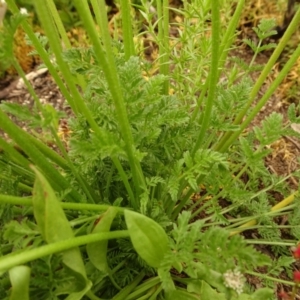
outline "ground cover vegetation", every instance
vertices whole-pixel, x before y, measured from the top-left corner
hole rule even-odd
[[[6,0],[11,17],[3,21],[0,58],[17,70],[35,101],[35,108],[30,113],[27,107],[3,102],[0,106],[0,127],[10,139],[0,138],[0,210],[1,220],[0,299],[263,299],[296,299],[300,282],[297,264],[299,259],[300,219],[298,190],[292,190],[287,181],[289,176],[300,177],[297,172],[283,178],[270,173],[263,160],[271,151],[268,146],[282,136],[300,136],[289,125],[300,123],[297,105],[291,105],[288,113],[289,121],[285,122],[280,114],[274,112],[251,130],[247,128],[298,59],[300,46],[296,49],[263,95],[258,92],[300,21],[299,10],[278,45],[268,42],[275,32],[273,19],[262,21],[254,30],[258,38],[244,41],[253,51],[253,59],[249,65],[228,53],[235,47],[236,30],[245,1],[184,1],[181,9],[169,7],[168,1],[139,1],[131,7],[126,0],[120,0],[120,30],[111,37],[104,0],[72,1],[88,39],[88,44],[74,47],[70,42],[54,1],[32,1],[42,32],[35,33],[25,11],[19,9],[14,0]],[[13,54],[14,34],[22,27],[34,52],[48,69],[72,110],[72,115],[68,117],[68,133],[63,137],[59,131],[59,121],[63,114],[49,105],[42,105]],[[143,38],[145,34],[158,49],[157,61],[150,63],[143,57]],[[258,53],[267,49],[274,49],[267,64],[261,67],[254,62]],[[12,122],[8,114],[28,122],[29,130],[24,130]],[[262,279],[263,287],[255,289],[246,280],[250,275]],[[276,254],[272,259],[253,245],[266,245]],[[254,238],[241,233],[255,229],[258,235]],[[177,12],[177,22],[170,22],[169,12]],[[250,75],[258,70],[261,74],[254,83]],[[277,222],[283,216],[288,216],[288,225]],[[177,35],[169,35],[169,27],[176,28]],[[288,276],[286,280],[279,277],[283,269]]]

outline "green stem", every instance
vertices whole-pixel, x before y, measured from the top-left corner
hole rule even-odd
[[[145,275],[145,274],[144,270],[137,275],[133,281],[124,288],[116,295],[111,299],[114,300],[122,300],[127,299],[127,297],[136,286],[141,282]]]
[[[87,217],[82,217],[82,218],[80,217],[71,221],[69,221],[69,224],[72,228],[77,227],[80,225],[88,223],[93,222],[100,217],[99,216],[98,214],[95,215]]]
[[[168,95],[169,93],[169,78],[168,78],[170,73],[169,60],[169,55],[170,51],[169,46],[170,45],[169,38],[169,0],[163,0],[163,30],[164,36],[163,43],[164,51],[162,64],[163,72],[162,74],[166,76],[167,77],[165,81],[164,82],[164,94]]]
[[[231,46],[234,40],[235,35],[234,31],[236,30],[241,14],[243,10],[245,0],[239,0],[235,12],[230,21],[221,43],[220,49],[220,53],[218,73],[218,80],[225,64],[227,56],[231,48]],[[196,121],[195,120],[200,111],[200,108],[207,91],[208,85],[208,79],[202,89],[200,96],[197,101],[197,105],[194,110],[192,116],[192,121]]]
[[[111,239],[124,238],[129,237],[129,233],[126,229],[122,231],[117,231],[101,233],[96,233],[88,235],[77,237],[72,238],[58,242],[53,243],[43,246],[29,250],[25,250],[21,252],[9,254],[0,258],[0,273],[1,273],[15,266],[21,265],[40,258],[67,250],[76,247],[87,244]]]
[[[62,40],[63,46],[62,44],[63,49],[71,49],[72,46],[70,42],[65,29],[58,12],[56,8],[55,4],[53,0],[47,0],[47,4],[51,15],[53,19],[60,36]],[[77,74],[77,80],[83,90],[86,86],[86,83],[82,75]]]
[[[22,21],[22,26],[25,32],[28,36],[32,43],[34,47],[40,56],[42,60],[45,64],[53,78],[58,86],[64,97],[70,105],[74,107],[74,101],[70,92],[66,87],[62,80],[59,76],[57,71],[51,61],[49,55],[44,48],[33,31],[31,26],[30,26],[26,20]],[[7,0],[7,3],[10,10],[15,14],[19,13],[19,10],[13,0]],[[76,115],[77,111],[75,109],[73,110]],[[40,1],[38,1],[42,3],[44,2]]]
[[[296,242],[274,242],[266,240],[244,240],[248,243],[246,244],[263,245],[268,245],[281,246],[290,247],[295,246]]]
[[[38,97],[34,89],[31,84],[28,80],[25,73],[16,59],[14,58],[12,61],[13,66],[16,70],[22,79],[23,79],[24,83],[26,86],[36,105],[39,110],[42,111],[42,105],[39,98]]]
[[[67,152],[64,147],[55,130],[52,126],[51,131],[53,136],[54,136],[56,143],[66,160],[70,169],[80,185],[86,196],[87,196],[88,202],[93,203],[97,202],[97,197],[96,195],[87,182],[77,171],[73,163],[69,157]]]
[[[31,194],[32,192],[32,187],[24,183],[20,182],[17,183],[17,188],[20,193],[22,194],[26,193],[24,194]],[[0,175],[0,179],[4,180],[11,181],[11,176]]]
[[[43,3],[39,1],[35,3],[35,7],[47,36],[51,47],[54,53],[59,66],[64,77],[75,100],[75,102],[70,104],[74,111],[80,111],[85,117],[93,130],[103,143],[105,143],[105,131],[100,128],[99,127],[93,118],[91,113],[84,102],[75,85],[72,79],[72,75],[61,54],[61,50],[59,38],[55,31],[54,25],[47,13],[47,9]],[[129,157],[129,161],[133,170],[133,175],[137,173],[135,169],[138,165],[140,168],[139,162],[135,158],[133,149],[133,138],[130,130],[124,103],[118,103],[121,108],[126,114],[122,113],[119,116],[120,123],[120,128],[123,132],[123,136],[127,146],[127,153]],[[104,60],[107,61],[102,51],[102,47],[99,39],[98,39],[96,31],[92,24],[93,24],[92,18],[90,14],[89,8],[86,2],[77,1],[77,8],[86,23],[86,29],[92,28],[92,40],[96,49],[102,52]],[[139,190],[140,184],[139,178],[136,175],[134,178],[137,189]],[[112,95],[117,88],[114,81],[111,88]],[[105,70],[113,69],[114,61],[112,61],[112,65],[106,66]],[[137,208],[137,204],[133,203],[135,208]],[[108,80],[109,85],[111,82],[108,77]],[[117,78],[117,75],[111,77]],[[111,49],[108,50],[111,53]],[[109,58],[110,54],[107,54]],[[127,134],[124,134],[125,130]]]
[[[28,143],[28,139],[26,139],[26,135],[23,135],[24,131],[12,122],[7,115],[0,110],[0,128],[2,128],[18,145],[22,145],[22,149],[32,162],[41,169],[46,176],[49,181],[54,188],[59,191],[69,189],[70,187],[69,183],[66,180],[49,162],[39,150],[33,145]],[[77,202],[81,202],[81,196],[74,190],[72,190],[69,195],[65,196],[71,200],[72,199]]]
[[[40,150],[42,154],[54,162],[59,166],[65,170],[68,170],[69,168],[67,163],[63,158],[50,148],[34,137],[24,131],[23,130],[22,134],[26,140],[33,144],[35,146]],[[21,166],[26,166],[27,162],[26,158],[17,151],[5,141],[0,137],[0,146],[5,152],[9,153],[13,160],[16,158],[18,162]]]
[[[106,205],[94,204],[82,203],[60,202],[61,207],[66,210],[75,210],[82,211],[86,210],[91,211],[105,211],[112,206]],[[24,206],[33,206],[32,199],[31,197],[26,197],[28,198],[14,196],[4,195],[0,194],[0,203],[4,203],[8,204]],[[124,208],[120,207],[114,207],[119,213],[123,213],[124,212]]]
[[[13,60],[13,65],[16,70],[23,80],[29,92],[33,99],[34,99],[35,103],[40,111],[41,112],[43,112],[42,105],[36,93],[31,84],[26,77],[24,72],[17,61],[15,60]],[[51,157],[55,158],[55,161],[59,162],[59,165],[64,166],[65,166],[65,163],[61,157],[62,156],[57,155],[57,153],[50,149],[50,148],[46,146],[44,147],[40,147],[44,149],[46,148],[48,150],[46,151]],[[34,137],[31,138],[34,139]],[[39,142],[35,143],[38,144],[38,143]],[[44,145],[41,143],[40,143],[40,144]],[[52,153],[54,152],[55,154]]]
[[[125,187],[130,199],[135,203],[137,203],[136,199],[129,183],[128,178],[118,158],[112,157],[113,162],[119,173],[120,177],[121,177]],[[107,188],[109,187],[108,185]],[[137,208],[136,206],[135,208]]]
[[[79,111],[83,113],[86,109],[81,96],[79,93],[75,84],[73,76],[67,64],[63,58],[62,53],[62,48],[60,38],[51,16],[48,9],[47,3],[40,1],[35,1],[34,3],[36,12],[38,16],[43,29],[47,37],[51,48],[55,56],[56,61],[59,68],[72,96],[71,102],[69,104],[76,115]]]
[[[125,53],[125,58],[127,61],[130,57],[135,55],[135,51],[133,39],[132,20],[131,16],[130,1],[128,0],[120,0],[121,9],[122,25],[123,37],[123,41]]]
[[[106,9],[105,4],[103,0],[91,0],[92,6],[95,13],[96,19],[97,22],[100,30],[100,34],[101,40],[105,46],[106,50],[107,49],[111,48],[111,40],[110,35],[108,29],[108,21]],[[111,56],[111,53],[106,54]]]
[[[135,199],[131,199],[133,207],[137,209],[139,205],[137,200],[142,192],[142,187],[146,188],[145,180],[142,172],[140,163],[136,157],[135,152],[136,151],[126,108],[123,97],[113,53],[112,48],[107,45],[110,43],[104,41],[104,46],[108,46],[104,49],[103,49],[96,30],[87,2],[78,0],[74,1],[74,3],[82,19],[85,28],[89,36],[94,47],[98,63],[102,68],[106,78],[115,106],[117,118],[119,121],[119,126],[125,145],[126,150],[128,157],[128,161],[131,168],[134,185],[137,194]],[[103,39],[107,39],[105,37],[108,33],[107,24],[101,24],[101,31]],[[105,13],[106,15],[104,1],[99,1],[101,17]]]
[[[157,289],[156,290],[149,299],[150,300],[156,300],[157,298],[157,297],[163,289],[162,285],[159,285]]]
[[[161,0],[157,2],[158,27],[158,35],[159,57],[159,67],[160,73],[168,77],[169,75],[169,6],[169,0],[164,0],[161,2]],[[166,78],[163,85],[163,93],[168,96],[169,90],[169,78]]]
[[[282,52],[284,48],[290,39],[292,35],[297,29],[300,22],[300,7],[297,12],[281,40],[268,61],[256,82],[250,94],[249,99],[243,110],[239,114],[236,118],[233,124],[240,124],[242,120],[247,113],[249,109],[256,97],[262,85],[264,84],[265,80],[270,73],[272,68]],[[235,134],[235,132],[227,132],[215,148],[215,150],[220,151],[225,151],[227,148],[225,144],[231,136]],[[283,70],[279,73],[281,74]],[[278,87],[276,85],[275,89]],[[233,138],[232,141],[236,138]],[[286,73],[289,71],[288,69]]]
[[[158,277],[154,277],[147,280],[137,287],[134,290],[126,299],[127,300],[132,300],[137,298],[138,296],[143,295],[144,295],[147,290],[151,289],[160,283],[160,278]]]
[[[75,113],[79,111],[84,115],[91,127],[100,139],[103,141],[105,140],[105,132],[101,129],[99,127],[93,118],[92,114],[86,105],[75,84],[71,73],[68,66],[62,56],[62,50],[60,45],[60,41],[55,29],[54,25],[50,17],[47,12],[48,12],[47,8],[44,3],[40,1],[36,1],[35,4],[36,10],[39,16],[40,21],[42,24],[46,34],[49,40],[50,45],[55,55],[58,65],[74,99],[76,100],[69,103]]]
[[[70,49],[71,48],[71,44],[68,37],[63,24],[60,17],[53,0],[46,0],[49,10],[49,12],[53,19],[55,24],[63,43],[63,45],[66,49]]]
[[[67,161],[61,156],[59,154],[43,143],[42,142],[31,135],[27,133],[23,132],[24,137],[38,149],[42,154],[60,167],[65,170],[68,170],[69,168]]]
[[[241,15],[243,11],[245,0],[239,0],[237,4],[234,14],[230,20],[226,31],[223,37],[222,42],[220,48],[220,56],[219,63],[220,61],[218,78],[219,77],[226,62],[226,59],[229,52],[233,43],[235,35],[235,31],[238,25],[240,18]]]
[[[42,106],[39,99],[30,83],[27,79],[24,72],[20,66],[16,61],[13,61],[13,65],[18,72],[20,76],[21,76],[25,83],[29,92],[33,98],[37,106],[42,113],[43,111]],[[52,128],[52,133],[55,139],[57,144],[64,155],[68,164],[68,168],[69,166],[71,170],[72,169],[74,175],[78,177],[79,176],[75,171],[75,169],[70,160],[67,154],[58,137],[56,132]],[[87,185],[88,184],[83,185],[83,180],[79,178],[77,178],[81,183],[84,189]],[[90,192],[86,191],[87,196],[91,199]],[[49,149],[49,146],[45,148]]]
[[[3,151],[8,155],[12,161],[18,164],[27,170],[30,170],[29,166],[30,162],[19,152],[11,145],[6,142],[5,140],[0,137],[0,145],[1,151]],[[31,171],[30,173],[32,173]]]
[[[215,95],[217,87],[218,78],[219,54],[220,32],[220,13],[219,0],[211,1],[212,15],[212,52],[211,67],[209,77],[209,84],[208,95],[203,114],[203,118],[199,135],[192,151],[193,156],[196,151],[200,148],[208,129],[210,123],[212,111],[215,99]]]
[[[207,93],[207,92],[209,85],[209,78],[207,78],[202,88],[200,95],[197,100],[197,104],[193,111],[191,119],[191,122],[195,122],[196,118],[197,117],[199,112],[200,112],[200,108]],[[200,114],[199,122],[201,123],[201,122],[203,118],[202,114]]]
[[[86,296],[90,298],[92,300],[105,300],[103,299],[102,299],[93,294],[91,291],[88,291],[86,294]]]
[[[228,135],[226,140],[222,139],[218,145],[217,145],[215,150],[222,152],[226,151],[229,147],[239,136],[247,126],[248,126],[268,100],[280,84],[286,76],[296,62],[300,55],[300,45],[299,45],[281,71],[275,79],[269,88],[263,96],[252,110],[248,116],[241,125],[239,130],[232,132]],[[300,8],[299,10],[299,19],[300,17]],[[226,133],[224,137],[225,139]]]
[[[277,278],[271,277],[264,274],[255,272],[247,271],[245,272],[250,275],[255,275],[253,276],[269,280],[280,283],[287,285],[294,286],[295,284],[295,283],[288,281]]]
[[[148,300],[153,294],[157,290],[156,287],[154,287],[150,289],[146,292],[147,291],[143,292],[142,296],[139,295],[137,299],[136,297],[133,299],[142,300]]]

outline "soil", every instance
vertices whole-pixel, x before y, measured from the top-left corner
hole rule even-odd
[[[57,111],[64,111],[68,113],[70,112],[70,109],[56,84],[47,70],[43,70],[43,72],[38,72],[41,70],[33,70],[26,75],[33,87],[39,99],[42,104],[49,104],[53,106]],[[0,81],[0,102],[5,103],[16,103],[27,106],[31,109],[34,107],[34,101],[32,97],[28,91],[22,79],[10,76]],[[21,127],[26,130],[29,130],[25,122],[22,122],[13,117],[11,118]],[[0,135],[7,137],[5,133],[0,130]],[[61,124],[63,124],[65,120],[61,120]]]
[[[284,136],[278,141],[269,146],[274,151],[266,158],[265,163],[270,172],[282,176],[287,176],[299,168],[299,164],[298,159],[300,155],[300,138]],[[252,123],[248,130],[259,124],[264,118],[273,112],[278,112],[284,115],[284,120],[287,120],[287,112],[288,106],[292,103],[299,104],[298,97],[299,93],[298,89],[299,83],[298,82],[300,61],[293,69],[278,89]],[[70,113],[69,107],[65,102],[61,93],[47,70],[39,73],[36,66],[33,65],[27,76],[32,84],[37,95],[41,100],[41,102],[53,105],[56,109]],[[0,102],[13,103],[17,103],[31,107],[33,107],[34,102],[24,84],[20,79],[13,75],[8,74],[0,80]],[[268,6],[264,14],[260,8],[255,14],[252,10],[252,20],[249,15],[241,21],[241,38],[253,36],[252,26],[256,26],[260,17],[268,18],[270,13]],[[288,51],[295,48],[300,39],[297,36],[289,45],[287,50],[283,54],[270,75],[267,79],[259,94],[263,95],[272,81],[278,73],[282,65],[289,55]],[[250,62],[253,56],[250,48],[244,47],[237,52],[233,53],[246,62]],[[255,289],[261,287],[261,281],[256,277],[248,275],[247,280]],[[260,64],[266,64],[271,53],[262,53],[257,57],[256,62]],[[291,176],[289,182],[291,190],[298,190],[299,179],[295,177]],[[273,257],[272,249],[265,246],[258,248],[263,252]],[[151,51],[155,51],[155,47],[149,47],[146,51],[145,55],[151,59]],[[250,238],[258,234],[254,231],[247,231],[246,238]],[[278,292],[283,288],[289,292],[290,287],[278,284]],[[291,280],[284,271],[280,277],[284,280]],[[254,73],[252,78],[255,81],[259,73]],[[287,218],[283,217],[278,222],[287,222]],[[17,122],[21,127],[25,127],[25,123]],[[278,201],[282,201],[282,196],[278,194]],[[65,120],[62,120],[62,126],[65,125]],[[6,136],[0,130],[0,134]],[[294,266],[296,267],[300,270],[300,266]],[[295,93],[291,93],[294,89]],[[278,11],[276,15],[278,18]],[[265,271],[259,270],[263,273]]]

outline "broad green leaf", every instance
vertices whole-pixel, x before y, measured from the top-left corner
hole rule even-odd
[[[44,239],[49,243],[58,242],[56,241],[65,240],[74,236],[72,229],[56,196],[53,190],[47,181],[39,171],[35,167],[36,179],[33,192],[33,199],[32,197],[34,211],[34,215],[37,222],[39,228]]]
[[[195,262],[197,263],[192,263],[192,264],[195,269],[197,273],[197,278],[206,282],[210,285],[215,288],[219,291],[221,292],[225,292],[227,288],[224,286],[224,282],[222,274],[215,271],[206,266],[200,262]],[[198,284],[201,284],[201,280],[200,283]],[[195,284],[197,283],[196,281]]]
[[[201,294],[200,292],[201,299],[211,299],[226,300],[225,294],[223,293],[218,293],[217,291],[204,281],[202,281],[202,285]]]
[[[155,268],[159,267],[165,255],[170,249],[167,235],[161,226],[151,219],[141,214],[132,211],[126,210],[124,214],[126,222],[129,232],[132,243],[135,249],[140,256],[146,261],[148,265]]]
[[[182,273],[183,269],[183,266],[181,262],[175,261],[173,262],[173,266],[177,271],[178,273]]]
[[[263,288],[259,289],[252,294],[250,299],[255,300],[266,300],[273,299],[274,293],[272,289],[266,288]]]
[[[104,240],[102,241],[88,244],[86,248],[87,249],[87,253],[91,261],[96,268],[101,271],[106,272],[108,271],[107,257],[107,248],[108,240]],[[106,232],[110,230],[111,224],[117,213],[116,209],[112,207],[111,207],[102,215],[100,220],[94,228],[92,232],[93,233],[97,233]]]
[[[90,290],[92,286],[92,282],[90,281],[86,281],[86,286],[81,291],[77,292],[73,292],[70,294],[69,294],[67,298],[64,299],[66,300],[81,300],[86,293]]]
[[[227,299],[225,293],[220,293],[214,288],[206,282],[204,281],[194,280],[188,283],[188,285],[187,290],[191,292],[198,293],[201,298],[199,299],[210,299],[225,300]],[[273,291],[267,288],[263,288],[256,291],[256,292],[251,295],[242,293],[242,294],[233,296],[232,299],[241,300],[264,300],[273,299]],[[174,300],[174,298],[171,299]]]
[[[202,290],[202,282],[204,281],[197,279],[193,279],[189,278],[189,280],[188,278],[186,282],[187,284],[187,290],[188,292],[192,292],[198,294],[200,294]]]
[[[66,298],[62,299],[69,300],[79,300],[83,299],[84,295],[89,291],[92,286],[91,280],[90,282],[89,280],[84,288],[84,289],[77,291],[80,284],[78,284],[79,277],[77,278],[75,277],[76,280],[70,281],[65,284],[63,283],[59,285],[55,291],[55,292],[57,296],[69,294]],[[74,273],[70,272],[70,276],[67,271],[66,273],[66,277],[73,278]]]
[[[11,294],[9,300],[21,300],[19,299],[25,300],[29,300],[29,290],[30,272],[30,268],[26,266],[18,266],[13,268],[9,271],[9,275],[12,287],[11,292]]]
[[[66,240],[74,237],[72,229],[56,196],[52,188],[42,174],[34,167],[32,167],[36,174],[36,180],[34,185],[33,196],[32,200],[33,204],[34,215],[44,240],[48,243],[53,243],[59,241]],[[77,283],[75,289],[69,291],[69,296],[65,299],[72,300],[79,300],[90,288],[90,283],[87,278],[84,265],[79,248],[73,248],[64,252],[63,253],[63,263],[76,279]]]
[[[256,298],[252,298],[251,295],[245,294],[241,294],[237,297],[239,298],[234,298],[234,300],[236,299],[239,300],[256,300]],[[262,299],[266,300],[269,298],[264,298]]]

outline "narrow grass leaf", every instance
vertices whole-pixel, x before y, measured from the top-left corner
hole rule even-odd
[[[163,260],[165,255],[170,249],[167,235],[161,226],[151,219],[141,214],[132,211],[126,210],[125,213],[125,218],[126,222],[129,232],[132,243],[134,247],[137,252],[147,263],[150,267],[158,268]]]
[[[29,300],[29,290],[30,272],[30,268],[26,266],[18,266],[13,268],[9,271],[9,275],[12,287],[11,292],[11,294],[9,300],[21,300],[19,299],[25,300]]]
[[[127,297],[139,284],[143,279],[145,275],[145,274],[143,271],[139,274],[138,274],[132,282],[124,287],[119,293],[112,298],[112,300],[120,300],[127,299]]]

